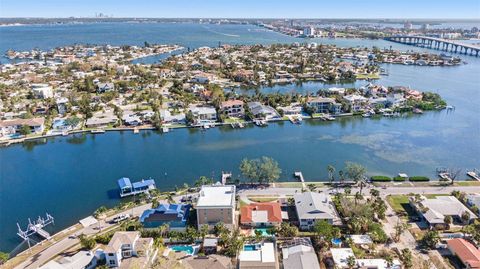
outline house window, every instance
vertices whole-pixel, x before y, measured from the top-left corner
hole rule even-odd
[[[110,260],[109,263],[111,265],[115,265],[116,263],[116,261],[114,260]]]

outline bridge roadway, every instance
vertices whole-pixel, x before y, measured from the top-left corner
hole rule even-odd
[[[475,56],[480,56],[480,47],[474,45],[456,41],[432,37],[422,36],[391,36],[384,39],[386,40],[402,44],[413,45],[430,48],[440,50],[449,51],[454,53],[458,53]]]

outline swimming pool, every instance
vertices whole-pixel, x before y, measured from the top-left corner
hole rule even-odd
[[[267,228],[258,228],[254,230],[256,231],[260,231],[262,236],[273,236],[273,235],[269,233],[269,229]]]
[[[258,244],[247,244],[249,245],[244,245],[244,246],[243,250],[246,251],[255,251],[261,248],[260,247]]]
[[[169,248],[174,251],[177,252],[184,252],[189,255],[193,255],[195,252],[195,248],[193,246],[187,245],[178,245],[174,246],[170,246]]]

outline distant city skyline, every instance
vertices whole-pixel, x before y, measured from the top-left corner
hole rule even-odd
[[[88,0],[45,0],[41,1],[35,0],[0,0],[0,17],[6,18],[13,17],[93,17],[100,12],[107,16],[122,17],[178,18],[316,18],[363,18],[372,19],[393,18],[400,19],[404,18],[415,19],[480,19],[480,0],[464,0],[460,3],[443,0],[426,0],[422,1],[406,0],[393,2],[380,0],[357,1],[353,0],[335,1],[318,1],[298,0],[294,1],[278,0],[250,0],[234,1],[212,0],[195,1],[183,0],[165,0],[157,1],[141,0],[133,1],[129,0],[125,1],[104,0],[100,1]]]

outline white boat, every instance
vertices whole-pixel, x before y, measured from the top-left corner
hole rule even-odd
[[[138,134],[139,133],[139,129],[135,128],[134,127],[133,132],[134,134]]]
[[[372,114],[368,112],[361,115],[363,116],[361,117],[368,118],[372,116]]]
[[[105,133],[105,130],[101,129],[97,129],[89,131],[93,134],[101,134]]]
[[[163,127],[162,129],[162,133],[168,133],[169,132],[169,128],[167,127]]]
[[[62,136],[68,136],[68,131],[63,131],[62,134]]]

